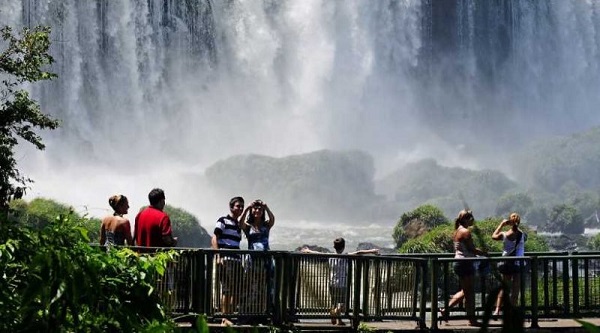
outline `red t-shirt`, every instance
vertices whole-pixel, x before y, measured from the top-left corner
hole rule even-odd
[[[135,220],[134,241],[137,246],[156,247],[164,247],[168,245],[163,242],[162,236],[171,235],[172,232],[171,227],[171,223],[168,215],[162,211],[150,206],[138,213]]]

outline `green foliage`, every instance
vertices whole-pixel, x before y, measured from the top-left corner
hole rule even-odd
[[[210,247],[210,243],[211,237],[204,228],[200,227],[200,223],[196,217],[190,213],[180,208],[177,208],[166,204],[164,211],[168,214],[172,224],[172,231],[174,236],[178,237],[178,247]]]
[[[289,218],[313,218],[322,219],[324,214],[341,219],[357,219],[372,218],[374,213],[380,214],[379,198],[374,194],[373,182],[374,168],[372,157],[365,153],[357,151],[340,152],[324,150],[305,154],[277,158],[255,155],[235,156],[218,162],[207,168],[205,174],[209,183],[221,195],[229,197],[239,193],[245,197],[264,199],[272,207]]]
[[[11,220],[17,221],[30,227],[37,229],[41,229],[53,221],[59,216],[64,215],[70,215],[71,220],[76,221],[87,231],[87,236],[91,242],[99,242],[101,220],[94,218],[89,218],[79,215],[73,211],[73,209],[65,204],[46,198],[35,198],[28,203],[24,200],[12,200],[9,205],[11,213]]]
[[[539,205],[535,205],[529,209],[528,213],[524,216],[524,220],[526,220],[528,224],[538,226],[544,226],[547,222],[549,218],[548,209],[544,206]]]
[[[558,193],[563,185],[569,182],[574,182],[581,188],[594,190],[600,188],[600,151],[600,126],[587,131],[566,137],[561,137],[551,140],[547,139],[527,146],[523,151],[516,155],[514,165],[518,166],[514,171],[518,178],[522,180],[528,187],[545,191]]]
[[[582,325],[582,326],[586,332],[591,333],[600,333],[600,327],[586,321],[578,319],[573,319],[577,322]]]
[[[495,212],[495,216],[506,216],[513,212],[520,212],[520,216],[525,216],[529,211],[533,204],[533,200],[527,193],[508,193],[500,197],[498,200]]]
[[[588,249],[592,251],[600,251],[600,234],[596,234],[590,238],[587,244]]]
[[[440,209],[432,205],[422,205],[411,211],[403,214],[394,228],[392,236],[398,249],[401,245],[409,239],[417,237],[437,226],[445,224],[449,222]]]
[[[399,252],[402,253],[438,253],[453,252],[453,242],[452,237],[454,230],[454,226],[449,223],[447,224],[441,225],[432,229],[428,232],[419,237],[409,240],[400,247]]]
[[[551,232],[561,232],[567,234],[582,234],[584,231],[584,220],[575,207],[565,204],[557,205],[552,208],[549,214],[549,218],[548,223],[544,226],[544,230]]]
[[[517,185],[500,172],[491,170],[471,170],[455,167],[446,167],[439,165],[434,159],[427,159],[414,163],[408,164],[390,175],[377,182],[378,191],[394,198],[397,207],[401,210],[407,210],[425,203],[436,205],[447,215],[453,215],[463,208],[461,197],[465,198],[471,206],[478,207],[479,214],[488,215],[493,214],[498,197],[510,190],[514,190]]]
[[[152,256],[140,255],[128,249],[114,249],[104,252],[101,248],[88,245],[85,230],[79,222],[63,215],[39,229],[35,229],[17,222],[0,224],[0,266],[4,272],[0,282],[0,332],[96,332],[119,331],[126,332],[169,331],[174,328],[166,316],[158,296],[154,291],[155,279],[165,272],[167,263],[173,259],[174,254],[169,252],[159,253]]]
[[[54,62],[48,52],[50,44],[50,28],[37,27],[32,30],[24,28],[20,37],[13,35],[11,27],[5,27],[0,30],[0,35],[4,42],[0,44],[7,46],[0,54],[0,75],[3,79],[0,89],[0,207],[5,211],[10,200],[20,198],[26,190],[26,185],[32,181],[22,175],[17,168],[17,163],[14,156],[14,149],[20,139],[29,142],[41,150],[45,148],[39,135],[35,133],[34,129],[56,129],[60,123],[41,112],[37,102],[29,98],[28,92],[22,88],[23,84],[51,79],[56,76],[42,69]]]

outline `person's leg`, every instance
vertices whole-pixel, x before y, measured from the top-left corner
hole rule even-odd
[[[460,283],[464,294],[465,302],[466,314],[469,321],[469,325],[476,325],[475,314],[475,304],[474,281],[474,275],[466,275],[460,278]]]
[[[502,276],[504,284],[500,290],[498,295],[496,304],[496,308],[494,312],[494,315],[499,315],[501,307],[502,307],[502,302],[504,291],[504,285],[506,285],[510,290],[512,284],[511,275],[507,275],[503,274]],[[512,291],[511,294],[512,296]]]
[[[329,288],[329,292],[331,300],[331,310],[330,308],[331,323],[335,325],[337,321],[337,317],[336,312],[337,301],[336,288],[330,285]]]
[[[448,307],[452,307],[457,304],[461,302],[462,302],[463,299],[465,295],[463,289],[462,289],[452,296],[449,302]]]
[[[511,304],[515,307],[519,307],[518,303],[520,291],[521,280],[520,273],[515,273],[517,274],[512,275],[512,282],[510,300],[511,298]]]

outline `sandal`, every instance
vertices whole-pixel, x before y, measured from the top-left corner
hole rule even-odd
[[[334,308],[330,310],[331,317],[331,321],[332,325],[335,325],[337,321],[336,316],[336,309]]]
[[[444,322],[448,323],[448,315],[447,311],[443,308],[440,308],[439,311],[441,315],[439,319],[439,321],[446,321]]]

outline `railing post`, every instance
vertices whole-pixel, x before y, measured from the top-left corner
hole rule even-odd
[[[354,264],[355,262],[353,274],[354,278],[353,284],[354,288],[353,293],[353,307],[352,312],[353,310],[352,317],[353,317],[352,322],[353,326],[358,326],[359,318],[359,314],[361,307],[360,301],[361,297],[360,293],[362,285],[362,277],[361,279],[362,272],[362,268],[358,261],[354,260]]]
[[[572,271],[573,299],[573,314],[576,318],[580,316],[579,298],[579,279],[578,272],[579,274],[578,265],[578,259],[575,257],[573,257],[572,262]]]
[[[531,308],[531,328],[539,328],[538,315],[538,303],[539,299],[538,288],[538,260],[537,256],[533,256],[531,262],[531,303],[532,301]]]
[[[193,312],[200,314],[206,313],[202,300],[205,298],[206,294],[205,292],[207,283],[206,282],[206,277],[205,252],[202,250],[196,250],[192,252],[193,256],[192,267],[193,267],[192,286],[194,292],[192,296],[192,306]]]
[[[273,279],[270,288],[272,288],[272,295],[271,290],[267,291],[268,297],[268,303],[273,302],[272,306],[268,311],[272,311],[271,316],[272,316],[273,324],[280,325],[283,321],[283,308],[284,310],[287,298],[286,294],[288,291],[281,282],[285,276],[284,274],[287,270],[284,266],[287,261],[280,252],[274,256],[267,258],[274,264],[273,270],[274,268],[273,276],[268,277]]]
[[[569,261],[566,257],[562,261],[562,269],[563,291],[563,301],[564,305],[563,309],[564,313],[566,316],[570,315],[569,289]]]
[[[420,272],[420,276],[421,278],[417,280],[420,281],[421,286],[420,299],[419,297],[420,303],[420,317],[419,328],[422,330],[426,329],[426,306],[427,284],[427,279],[426,279],[428,272],[428,262],[423,260],[418,260],[418,264],[420,268],[417,272]]]
[[[429,262],[431,269],[431,319],[431,330],[436,331],[438,330],[438,292],[437,283],[439,271],[438,265],[439,261],[435,258],[431,258]]]

